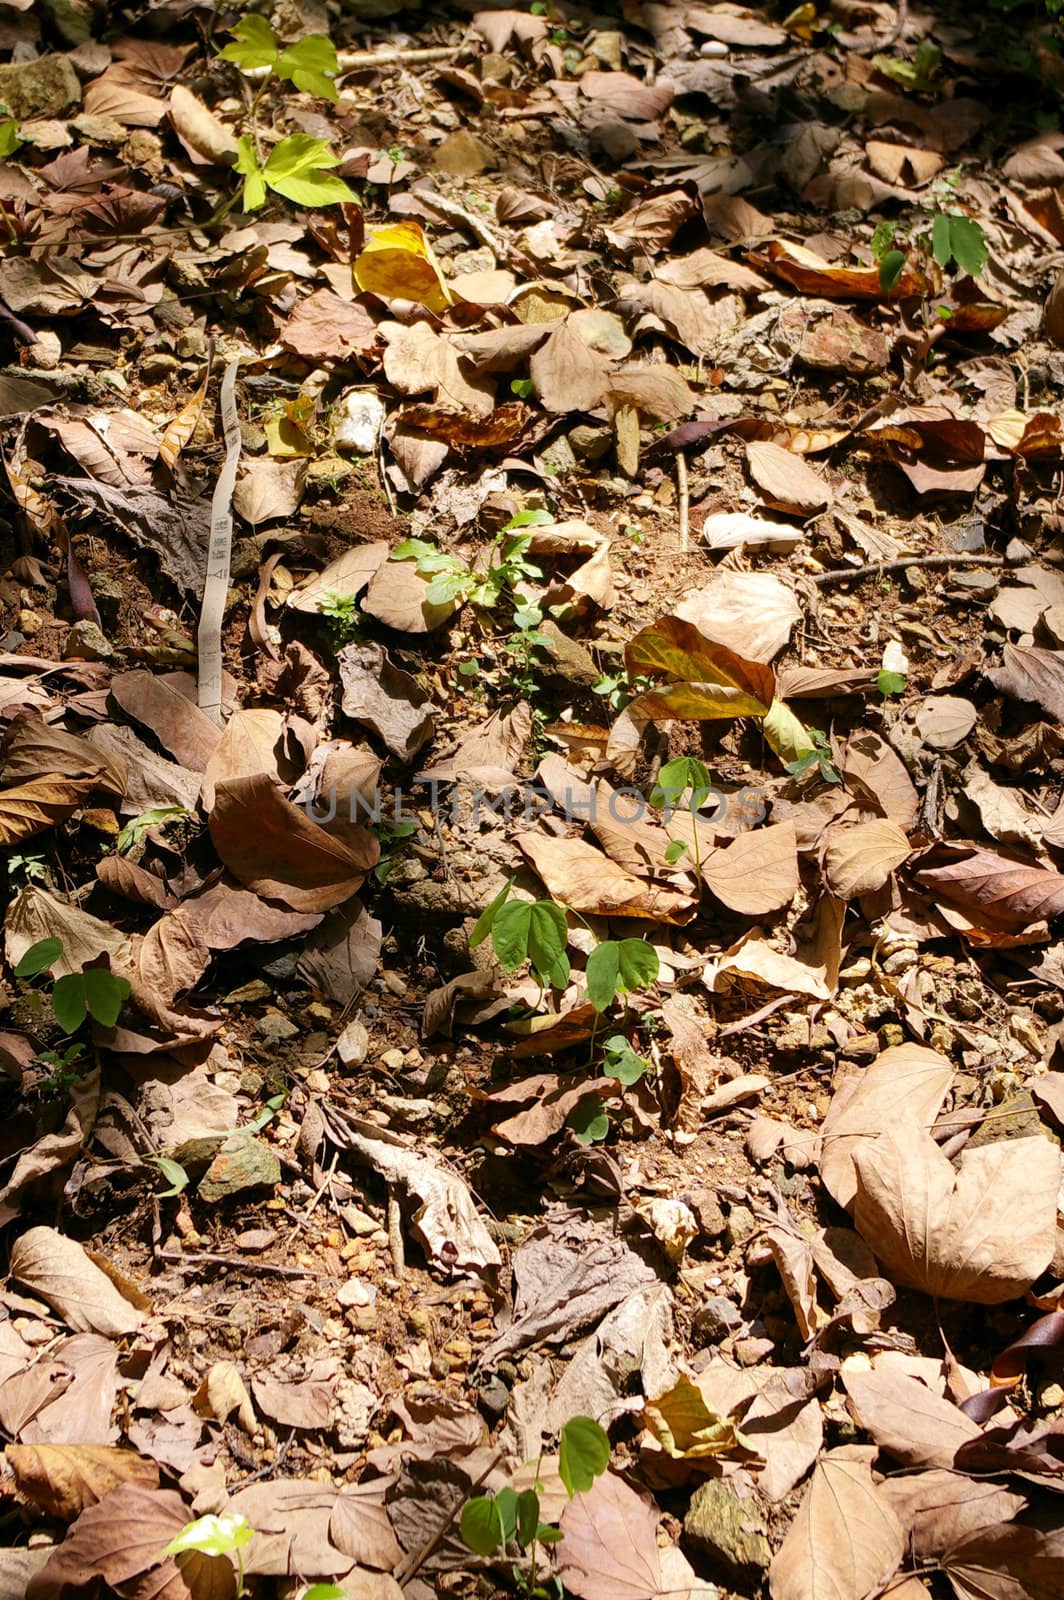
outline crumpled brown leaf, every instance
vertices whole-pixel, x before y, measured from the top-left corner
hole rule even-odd
[[[39,1296],[75,1331],[97,1333],[117,1339],[137,1331],[143,1323],[144,1313],[121,1294],[112,1279],[91,1260],[81,1245],[50,1227],[40,1226],[26,1230],[12,1246],[10,1271],[13,1277]]]
[[[379,842],[366,828],[348,827],[340,838],[310,820],[305,810],[287,800],[265,774],[228,780],[219,785],[209,820],[211,838],[223,862],[238,880],[264,898],[277,899],[298,911],[325,911],[352,897],[379,856]]]

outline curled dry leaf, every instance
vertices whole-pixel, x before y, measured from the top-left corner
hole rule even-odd
[[[775,509],[800,516],[814,515],[832,503],[833,491],[802,458],[773,443],[761,441],[749,441],[746,448],[750,472],[766,503]]]
[[[319,573],[291,593],[287,601],[288,607],[314,615],[320,612],[322,601],[331,595],[354,599],[365,590],[373,577],[387,560],[390,548],[387,542],[382,540],[353,547],[331,562]]]
[[[110,1277],[91,1260],[80,1244],[49,1227],[39,1226],[29,1229],[16,1240],[11,1252],[10,1270],[13,1278],[38,1295],[76,1332],[88,1332],[118,1338],[137,1331],[143,1322],[143,1313],[121,1294]]]
[[[111,693],[126,715],[149,729],[169,753],[183,766],[202,773],[221,736],[221,730],[182,689],[188,681],[183,675],[157,675],[141,669],[112,676],[110,687]]]
[[[769,1581],[772,1600],[866,1600],[882,1591],[900,1564],[904,1551],[904,1533],[898,1518],[874,1485],[868,1460],[860,1455],[856,1460],[844,1449],[830,1452],[820,1460],[794,1520],[770,1568]]]
[[[914,874],[916,882],[933,896],[964,913],[977,927],[1008,932],[1018,931],[1040,921],[1052,919],[1064,912],[1064,875],[1052,869],[984,849],[975,844],[952,843],[936,845],[922,855]]]
[[[918,296],[925,287],[922,277],[906,264],[893,288],[887,293],[881,286],[878,267],[849,267],[829,262],[804,246],[781,240],[773,240],[750,252],[747,258],[753,265],[791,284],[802,292],[839,300],[856,299],[877,301]]]
[[[924,744],[935,750],[953,750],[972,732],[978,718],[976,707],[968,700],[953,696],[927,696],[916,713],[916,728]]]
[[[7,848],[41,833],[72,816],[85,802],[97,785],[96,778],[44,777],[0,790],[0,848]]]
[[[919,796],[901,759],[880,735],[863,729],[848,740],[843,758],[842,769],[847,788],[906,831],[914,827],[919,811]]]
[[[936,1051],[913,1043],[888,1047],[864,1072],[843,1080],[830,1105],[822,1126],[821,1178],[839,1205],[851,1210],[858,1190],[853,1158],[857,1150],[902,1119],[930,1129],[952,1085],[954,1073],[948,1059]]]
[[[1061,1174],[1060,1151],[1048,1139],[1037,1136],[964,1149],[956,1170],[927,1132],[914,1121],[889,1128],[878,1141],[863,1141],[853,1154],[857,1180],[855,1223],[894,1281],[945,1298],[995,1305],[1025,1292],[1052,1261],[1056,1238],[1056,1203]]]
[[[342,704],[345,714],[375,732],[396,757],[410,762],[432,735],[435,724],[431,697],[410,674],[396,667],[379,644],[348,644],[337,655],[343,691]]]
[[[910,848],[906,835],[898,825],[888,819],[853,824],[838,822],[828,826],[823,839],[823,865],[826,880],[833,893],[846,901],[882,888],[893,872],[909,856]]]
[[[309,819],[306,810],[289,802],[266,775],[228,779],[218,786],[209,824],[212,841],[223,863],[241,883],[266,899],[276,899],[298,911],[325,911],[354,896],[379,856],[379,842],[366,828],[349,827],[341,839]]]

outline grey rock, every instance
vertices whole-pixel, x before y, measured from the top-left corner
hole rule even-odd
[[[725,1237],[728,1247],[740,1246],[748,1241],[757,1230],[758,1224],[753,1212],[745,1205],[738,1204],[732,1206],[729,1212]]]
[[[272,1011],[267,1013],[256,1022],[254,1031],[257,1037],[269,1044],[278,1044],[299,1035],[299,1028],[280,1012]]]
[[[713,1296],[696,1310],[692,1319],[692,1335],[700,1344],[717,1344],[743,1324],[742,1314],[732,1301],[723,1296]]]
[[[684,1539],[728,1577],[744,1583],[757,1580],[771,1563],[771,1548],[765,1533],[765,1525],[752,1499],[741,1499],[735,1489],[722,1480],[706,1482],[695,1491],[684,1521]]]
[[[77,621],[72,627],[64,644],[63,658],[90,661],[103,661],[113,658],[115,651],[98,625],[90,620]]]
[[[197,1191],[200,1198],[209,1202],[223,1199],[246,1190],[273,1186],[280,1181],[281,1171],[278,1159],[274,1152],[250,1135],[238,1133],[226,1141],[215,1157],[200,1183]]]

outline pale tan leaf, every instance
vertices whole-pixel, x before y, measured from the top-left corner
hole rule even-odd
[[[1051,1263],[1056,1240],[1056,1205],[1061,1173],[1060,1151],[1048,1139],[1037,1136],[964,1149],[956,1170],[921,1125],[904,1122],[887,1130],[879,1140],[862,1142],[853,1155],[857,1178],[855,1222],[891,1278],[900,1283],[945,1298],[995,1305],[1022,1294]]]
[[[882,888],[893,872],[909,856],[910,848],[906,834],[893,822],[886,818],[853,824],[843,821],[831,824],[824,834],[823,866],[826,880],[833,893],[846,901]]]
[[[41,778],[0,790],[0,848],[7,848],[32,837],[65,820],[81,807],[97,785],[96,778],[57,777]]]
[[[578,839],[560,838],[529,831],[518,836],[516,841],[554,897],[585,915],[620,916],[649,919],[679,925],[691,919],[696,907],[695,896],[635,877],[595,847]]]
[[[879,1487],[880,1494],[889,1503],[905,1529],[917,1562],[937,1561],[950,1549],[986,1530],[1011,1521],[1025,1509],[1027,1502],[1024,1496],[996,1483],[971,1478],[962,1473],[944,1469],[933,1469],[913,1475],[900,1474],[887,1478]]]
[[[868,1372],[844,1366],[842,1375],[855,1417],[879,1447],[905,1467],[951,1468],[957,1450],[982,1434],[979,1426],[957,1407],[915,1378],[885,1366]]]
[[[843,1449],[826,1454],[817,1465],[801,1505],[770,1568],[769,1581],[772,1600],[867,1600],[880,1593],[896,1570],[904,1553],[903,1529],[893,1511],[876,1490],[867,1460],[851,1460]]]
[[[115,1338],[136,1332],[143,1322],[143,1313],[121,1295],[108,1275],[91,1261],[81,1245],[50,1227],[37,1226],[22,1234],[14,1243],[11,1254],[11,1275],[39,1296],[76,1332],[92,1332]]]
[[[832,1100],[822,1126],[821,1178],[837,1202],[850,1210],[856,1197],[857,1183],[853,1160],[857,1150],[903,1118],[928,1129],[933,1123],[953,1083],[954,1071],[948,1059],[936,1051],[914,1043],[888,1047],[867,1070],[844,1081]]]
[[[620,1477],[608,1471],[596,1480],[589,1491],[568,1502],[561,1515],[560,1575],[567,1590],[585,1600],[656,1600],[662,1590],[660,1555],[655,1538],[659,1515],[652,1502],[628,1486]]]
[[[555,415],[592,410],[603,402],[609,380],[610,364],[584,341],[566,318],[531,356],[529,370],[535,393],[547,410]]]
[[[732,910],[744,915],[759,916],[790,905],[798,891],[799,883],[796,833],[793,824],[787,820],[742,834],[728,846],[711,850],[702,859],[702,873],[705,883],[716,897]]]
[[[900,758],[881,736],[873,732],[862,731],[851,736],[847,743],[843,763],[843,775],[848,789],[871,803],[883,815],[907,831],[913,827],[919,812],[919,796]]]
[[[60,1444],[7,1445],[5,1459],[12,1471],[20,1494],[48,1516],[71,1522],[88,1506],[97,1503],[121,1483],[131,1482],[148,1489],[158,1488],[160,1478],[158,1466],[130,1450],[104,1445]]]
[[[805,461],[780,446],[764,441],[749,441],[746,448],[750,472],[766,503],[776,509],[796,515],[810,516],[830,505],[833,498],[832,490]]]

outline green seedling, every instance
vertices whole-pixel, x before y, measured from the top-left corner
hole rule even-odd
[[[392,554],[391,560],[414,560],[418,574],[429,580],[425,598],[431,605],[470,604],[485,610],[493,610],[504,595],[525,579],[542,577],[542,570],[524,558],[531,541],[530,536],[514,535],[514,530],[525,526],[551,523],[553,519],[547,512],[535,510],[517,513],[497,535],[494,544],[499,559],[490,563],[486,573],[475,573],[462,558],[440,550],[428,541],[416,539],[403,540]],[[515,619],[522,606],[516,602]],[[536,614],[535,622],[542,620],[541,614]]]
[[[570,977],[570,964],[566,952],[568,929],[566,914],[563,908],[551,900],[528,902],[508,899],[513,883],[512,878],[478,919],[469,941],[470,948],[475,949],[490,935],[494,952],[505,971],[516,971],[528,961],[541,987],[564,988]]]
[[[342,594],[334,590],[326,589],[318,602],[318,613],[325,618],[334,651],[338,651],[348,644],[362,642],[361,614],[356,596]]]
[[[261,209],[269,190],[299,205],[317,207],[354,202],[357,197],[345,181],[330,170],[339,165],[339,158],[331,150],[327,142],[302,133],[288,136],[275,145],[264,164],[260,160],[251,137],[245,135],[239,139],[236,169],[245,179],[240,198],[244,212]]]
[[[841,775],[833,763],[829,742],[821,730],[809,729],[808,733],[813,742],[814,748],[800,756],[796,761],[785,764],[785,770],[793,777],[799,778],[816,769],[822,781],[832,784],[842,783]]]
[[[587,997],[598,1013],[604,1013],[618,996],[649,987],[657,980],[660,968],[659,959],[653,947],[642,940],[630,938],[617,941],[608,940],[598,943],[586,962]]]
[[[0,120],[0,159],[5,159],[13,154],[22,144],[23,140],[18,122],[12,118]]]
[[[878,692],[886,698],[902,695],[906,686],[907,679],[905,674],[885,669],[881,669],[877,675],[876,686]]]
[[[923,93],[933,90],[942,66],[942,51],[932,40],[924,39],[918,47],[912,60],[879,54],[873,56],[873,65],[877,71],[896,82],[904,88]]]
[[[626,1087],[632,1086],[641,1080],[648,1072],[650,1064],[647,1058],[638,1054],[623,1034],[615,1034],[604,1040],[602,1069],[605,1076],[613,1078]]]
[[[395,865],[399,855],[388,848],[395,842],[403,840],[416,832],[418,825],[416,821],[397,822],[394,826],[380,825],[377,829],[377,835],[381,845],[382,854],[371,871],[376,882],[383,884],[387,879]]]
[[[254,1529],[241,1513],[230,1511],[219,1514],[209,1514],[188,1523],[163,1550],[163,1556],[172,1558],[192,1551],[208,1557],[235,1555],[237,1566],[237,1600],[241,1600],[247,1593],[245,1584],[242,1552],[254,1536]]]
[[[462,1512],[459,1528],[463,1541],[472,1552],[486,1558],[507,1553],[508,1547],[516,1545],[521,1556],[530,1558],[527,1572],[516,1565],[512,1571],[519,1591],[535,1600],[552,1600],[562,1592],[554,1582],[549,1586],[537,1582],[537,1547],[559,1542],[564,1535],[556,1524],[543,1524],[540,1519],[539,1479],[535,1487],[518,1492],[508,1485],[490,1496],[478,1496],[468,1501]],[[610,1454],[608,1435],[593,1418],[575,1415],[561,1429],[558,1471],[569,1498],[587,1491],[608,1466]]]
[[[930,226],[914,233],[909,242],[921,255],[931,258],[944,272],[953,267],[973,278],[978,277],[986,265],[989,253],[984,230],[978,221],[960,212],[939,209],[930,215]],[[897,284],[907,259],[905,250],[898,248],[898,231],[893,223],[884,220],[876,229],[870,242],[871,251],[878,264],[881,288],[887,293]]]
[[[308,35],[289,46],[282,46],[269,22],[261,16],[252,13],[241,18],[232,29],[234,40],[217,53],[220,59],[231,62],[243,72],[254,75],[262,74],[267,82],[271,75],[290,82],[298,89],[335,102],[338,97],[334,80],[339,70],[336,50],[328,36]]]
[[[711,776],[706,765],[695,757],[683,756],[664,764],[659,771],[657,782],[651,792],[651,803],[665,809],[667,819],[685,797],[692,821],[693,864],[696,875],[701,881],[701,853],[698,834],[698,813],[712,792]],[[676,864],[689,848],[685,841],[675,840],[665,849],[665,859],[668,864]]]
[[[144,834],[151,828],[189,814],[183,807],[160,807],[151,809],[133,818],[123,826],[115,842],[116,853],[125,855],[140,843]]]
[[[157,1199],[177,1197],[187,1188],[191,1180],[188,1173],[182,1164],[169,1157],[158,1155],[148,1158],[159,1167],[161,1175],[169,1181],[171,1187],[158,1192]]]
[[[50,998],[55,1019],[66,1034],[74,1034],[89,1016],[106,1029],[116,1025],[122,1005],[130,993],[129,981],[104,967],[83,967],[80,972],[65,974],[55,981]],[[37,942],[26,951],[15,968],[15,977],[32,978],[48,971],[63,954],[63,942],[55,936]]]

